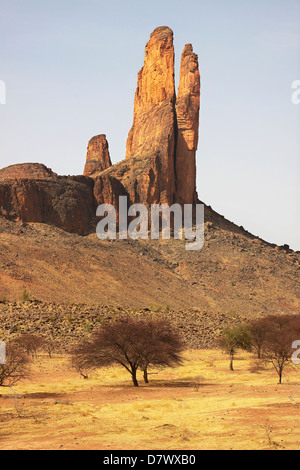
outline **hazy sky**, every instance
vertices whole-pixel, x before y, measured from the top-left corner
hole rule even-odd
[[[0,167],[22,162],[41,162],[60,174],[82,174],[88,140],[94,135],[105,133],[109,142],[112,162],[124,159],[127,134],[132,124],[133,104],[137,73],[143,64],[145,45],[154,27],[166,25],[174,30],[177,82],[181,51],[186,43],[192,43],[199,56],[201,79],[200,139],[197,155],[197,187],[200,199],[231,220],[268,241],[279,244],[286,243],[300,251],[300,106],[292,103],[292,83],[300,78],[300,0],[127,0],[0,0],[0,79],[6,83],[7,97],[5,105],[0,104]]]

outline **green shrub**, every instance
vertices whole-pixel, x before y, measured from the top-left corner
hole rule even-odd
[[[29,302],[30,300],[30,293],[26,290],[28,289],[24,289],[22,295],[22,301],[25,302]]]

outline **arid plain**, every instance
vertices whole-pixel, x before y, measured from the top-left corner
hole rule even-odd
[[[185,363],[179,368],[165,370],[150,376],[150,383],[136,388],[132,386],[127,373],[118,368],[96,371],[86,381],[70,369],[67,356],[37,357],[31,378],[10,389],[1,390],[0,403],[0,449],[130,449],[173,449],[182,450],[205,449],[236,449],[277,450],[297,449],[299,445],[300,421],[300,374],[296,367],[288,369],[283,385],[278,386],[276,373],[271,369],[252,373],[252,358],[246,354],[239,355],[235,362],[235,371],[231,372],[228,367],[228,358],[218,351],[210,350],[190,350],[185,355]]]

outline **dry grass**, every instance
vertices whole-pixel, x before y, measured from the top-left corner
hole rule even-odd
[[[151,384],[137,388],[132,387],[128,374],[118,367],[93,373],[88,380],[84,380],[69,368],[67,357],[58,356],[51,360],[45,357],[40,358],[35,362],[33,374],[30,380],[24,381],[13,388],[0,390],[0,449],[174,449],[178,450],[199,449],[297,449],[299,445],[300,429],[300,368],[291,368],[287,371],[284,384],[279,387],[275,371],[269,370],[258,373],[251,373],[251,357],[247,355],[240,356],[235,363],[236,372],[229,372],[227,357],[216,351],[187,351],[185,365],[176,369],[169,369],[151,376]]]

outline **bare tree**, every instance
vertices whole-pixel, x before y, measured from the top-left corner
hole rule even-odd
[[[28,369],[29,359],[21,348],[13,344],[8,343],[6,346],[6,360],[5,364],[0,364],[0,386],[5,387],[10,387],[22,379],[28,376],[29,371]]]
[[[264,318],[268,326],[268,330],[263,344],[261,356],[264,361],[272,365],[278,375],[280,385],[282,381],[284,369],[292,363],[291,359],[294,352],[292,348],[292,343],[296,340],[300,333],[300,315],[283,315],[281,316],[271,315]]]
[[[277,373],[279,377],[279,383],[282,383],[283,372],[286,367],[291,364],[291,358],[294,351],[292,347],[293,337],[290,331],[282,331],[274,329],[268,333],[267,339],[264,345],[263,352],[262,356],[264,361],[269,362],[273,366]]]
[[[256,353],[258,359],[261,359],[262,349],[264,344],[266,340],[267,334],[269,330],[269,323],[268,319],[264,318],[260,318],[262,319],[257,319],[252,321],[250,324],[250,329],[251,341],[252,347]]]
[[[144,325],[143,364],[140,366],[143,373],[145,383],[149,383],[148,372],[149,367],[153,366],[156,368],[161,369],[167,367],[174,367],[182,363],[182,353],[185,348],[181,338],[179,335],[170,324],[163,320],[148,320]]]
[[[41,336],[35,334],[27,333],[23,333],[18,337],[13,340],[12,343],[18,346],[26,352],[26,354],[33,356],[31,357],[33,358],[37,356],[37,351],[43,347],[45,343],[45,339]]]
[[[71,354],[71,365],[84,379],[88,379],[88,370],[94,369],[98,367],[97,365],[99,360],[99,356],[95,355],[95,351],[92,343],[87,340],[86,340],[72,348],[70,352]]]
[[[53,358],[52,357],[53,352],[57,350],[58,346],[57,342],[52,339],[49,339],[45,338],[43,342],[43,344],[41,344],[41,346],[43,349],[43,350],[47,352],[49,356],[49,358]]]
[[[137,371],[141,369],[144,373],[144,380],[148,382],[148,367],[152,365],[164,367],[174,365],[180,362],[180,352],[184,348],[178,337],[167,324],[160,321],[133,319],[128,318],[103,325],[99,331],[95,332],[90,341],[85,341],[71,351],[73,357],[72,361],[73,365],[80,371],[86,371],[90,369],[115,365],[119,365],[123,367],[130,373],[134,386],[138,386]],[[172,350],[172,343],[177,349]],[[169,340],[170,345],[166,344]]]

